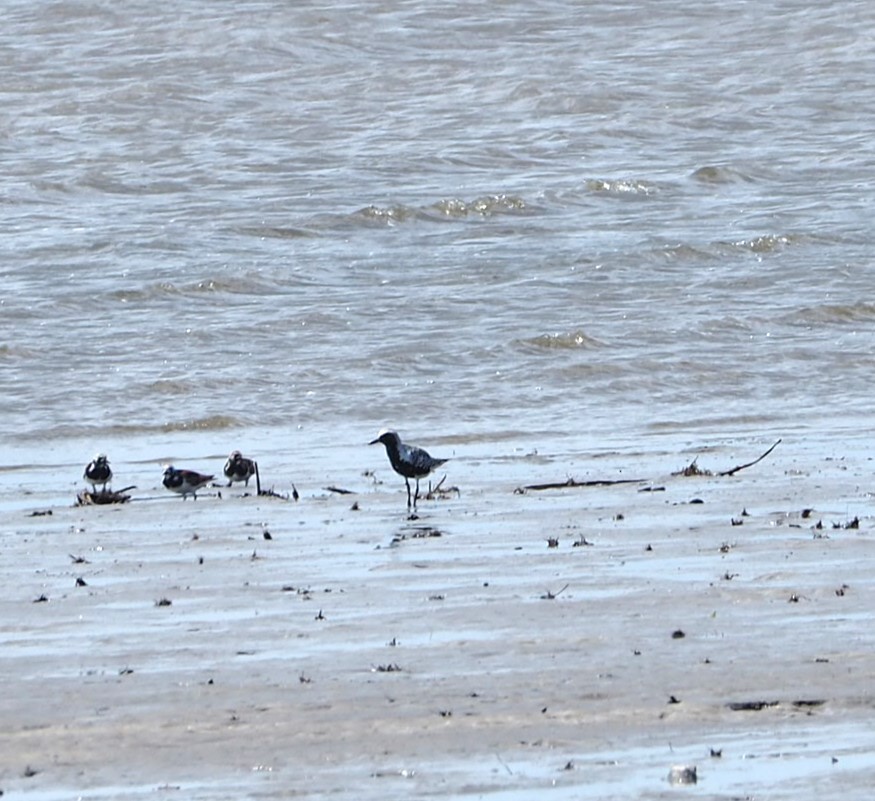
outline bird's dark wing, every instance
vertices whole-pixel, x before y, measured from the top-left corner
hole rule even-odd
[[[409,447],[406,456],[412,467],[413,471],[412,476],[422,476],[426,475],[434,469],[444,463],[447,459],[438,459],[433,457],[424,450],[417,447]]]

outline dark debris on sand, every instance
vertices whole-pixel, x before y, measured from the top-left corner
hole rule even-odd
[[[116,504],[125,503],[131,500],[131,496],[127,492],[136,487],[130,486],[117,491],[103,489],[99,492],[86,490],[81,491],[77,496],[76,506],[99,505]]]

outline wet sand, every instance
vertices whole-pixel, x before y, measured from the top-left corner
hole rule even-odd
[[[875,759],[875,735],[870,726],[875,698],[875,594],[868,440],[784,441],[768,459],[731,477],[671,475],[698,455],[698,466],[720,471],[757,457],[772,441],[753,438],[701,450],[680,447],[547,457],[508,450],[504,458],[483,456],[488,449],[457,447],[446,478],[461,494],[420,503],[419,519],[407,520],[403,482],[383,467],[376,483],[356,470],[384,459],[364,450],[347,483],[298,473],[299,502],[243,496],[238,487],[185,502],[159,489],[156,466],[139,465],[137,500],[123,506],[73,508],[77,483],[59,504],[57,486],[20,494],[31,477],[25,468],[3,476],[2,539],[2,765],[0,787],[8,798],[398,798],[584,799],[635,798],[869,798]],[[642,478],[642,483],[514,493],[523,484],[564,480],[569,474],[580,480]],[[675,788],[666,776],[678,764],[697,766],[698,785]],[[354,496],[324,491],[326,483],[346,484]]]

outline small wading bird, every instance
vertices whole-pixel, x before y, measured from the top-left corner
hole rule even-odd
[[[167,465],[164,472],[163,485],[169,490],[181,494],[183,499],[190,494],[196,500],[196,491],[207,485],[214,479],[213,475],[201,474],[191,470],[177,469],[171,465]]]
[[[397,433],[391,430],[382,430],[376,439],[372,440],[369,444],[384,443],[389,460],[394,471],[405,478],[408,499],[407,503],[408,509],[416,507],[416,501],[419,496],[419,479],[428,475],[435,469],[445,463],[447,459],[434,458],[421,448],[404,444]],[[411,491],[409,483],[410,478],[414,478],[416,483],[415,492],[411,501]]]
[[[109,464],[107,455],[99,454],[85,467],[84,474],[84,478],[92,484],[93,491],[96,493],[96,484],[102,484],[102,491],[106,492],[106,486],[110,481],[112,477],[112,471]]]
[[[238,450],[233,450],[224,466],[224,475],[229,479],[228,487],[232,486],[233,483],[243,481],[248,488],[249,479],[255,474],[256,469],[255,462],[251,459],[243,457],[242,453]]]

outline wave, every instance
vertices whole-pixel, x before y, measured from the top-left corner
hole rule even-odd
[[[382,207],[371,205],[360,209],[352,215],[352,219],[366,222],[370,224],[389,225],[415,220],[426,221],[438,221],[450,219],[484,218],[504,214],[517,214],[526,212],[530,207],[523,198],[513,195],[496,194],[481,196],[469,201],[458,198],[444,198],[424,206],[411,206],[398,204]]]
[[[851,304],[825,304],[800,308],[783,317],[783,321],[790,325],[802,325],[808,327],[813,325],[869,323],[875,321],[875,302],[863,301]]]
[[[56,439],[90,437],[130,437],[160,433],[203,431],[223,431],[248,426],[252,421],[225,415],[212,415],[208,417],[167,421],[162,423],[148,424],[65,424],[46,429],[25,432],[20,436],[25,439]]]
[[[647,251],[647,255],[654,258],[657,258],[669,263],[688,263],[698,264],[704,261],[716,259],[717,255],[706,250],[701,247],[683,243],[668,245]]]
[[[523,199],[517,196],[509,196],[504,194],[481,196],[472,201],[468,202],[457,199],[449,199],[441,200],[429,207],[444,216],[459,217],[465,217],[470,215],[487,216],[504,213],[514,214],[526,210],[527,205]]]
[[[517,344],[529,349],[540,350],[589,350],[604,347],[605,343],[579,330],[569,332],[545,334],[526,339],[517,340]]]
[[[38,355],[36,350],[19,345],[14,345],[2,344],[0,347],[0,360],[25,359],[31,359]]]
[[[779,253],[789,248],[817,245],[843,244],[844,240],[840,237],[798,232],[796,233],[768,233],[737,240],[715,240],[708,242],[689,243],[679,242],[652,248],[645,252],[648,257],[663,260],[670,263],[677,262],[699,262],[707,260],[734,258],[740,252],[754,254],[758,256]]]
[[[369,223],[373,223],[381,225],[391,225],[419,217],[418,212],[415,208],[402,205],[396,205],[385,207],[379,207],[371,205],[360,209],[351,216],[352,221],[360,220]]]
[[[183,297],[200,297],[213,294],[275,296],[281,289],[275,282],[242,276],[224,276],[217,278],[206,278],[193,283],[177,284],[171,281],[163,281],[132,289],[116,289],[106,294],[110,300],[126,303],[141,303],[155,300],[172,299]]]
[[[655,184],[635,179],[608,180],[604,179],[588,179],[585,183],[586,189],[595,193],[603,193],[616,196],[641,195],[647,196],[655,194],[658,190]]]
[[[759,254],[766,253],[771,253],[785,248],[798,242],[799,238],[792,235],[782,234],[767,234],[748,239],[740,240],[733,242],[722,242],[718,244],[735,249],[748,251]]]
[[[736,252],[743,251],[759,255],[779,252],[791,247],[822,245],[843,244],[845,240],[840,236],[836,235],[832,236],[805,232],[795,232],[791,233],[768,233],[736,240],[716,240],[710,244],[718,253]]]
[[[147,387],[148,390],[159,394],[176,395],[188,395],[193,391],[194,387],[190,382],[170,379],[160,379],[150,383]]]
[[[338,231],[346,231],[351,227],[387,227],[415,221],[436,222],[474,218],[486,218],[501,214],[518,214],[530,211],[530,204],[520,196],[498,193],[479,196],[471,200],[456,198],[444,198],[422,205],[391,203],[386,205],[370,204],[351,212],[323,213],[315,214],[307,220],[291,226],[271,225],[259,225],[237,226],[234,230],[241,235],[262,238],[293,239],[317,238]]]
[[[214,430],[218,431],[238,427],[244,424],[244,421],[227,415],[212,415],[202,418],[165,422],[160,426],[160,430],[164,432],[185,431],[207,431]]]
[[[705,165],[695,170],[691,175],[692,179],[698,182],[706,184],[719,184],[738,183],[743,182],[748,183],[752,183],[755,179],[735,168],[715,165]]]
[[[296,239],[305,238],[313,238],[319,236],[316,231],[300,227],[268,226],[240,226],[235,229],[238,234],[260,238]]]

